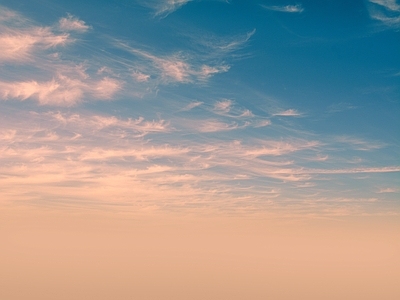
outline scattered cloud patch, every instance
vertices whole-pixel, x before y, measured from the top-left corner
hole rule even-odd
[[[214,47],[225,52],[227,51],[231,51],[236,50],[240,48],[249,41],[252,36],[256,33],[256,29],[251,30],[253,31],[248,32],[244,35],[240,36],[237,36],[230,40],[226,41],[223,40],[222,43],[218,43],[212,46]]]
[[[85,24],[85,22],[71,15],[67,15],[69,16],[60,19],[59,22],[59,27],[61,31],[70,31],[85,32],[90,28],[89,26]]]
[[[122,43],[118,43],[118,46],[138,57],[143,59],[142,63],[142,69],[145,69],[147,74],[151,74],[149,78],[158,78],[162,84],[177,83],[184,83],[203,82],[213,75],[219,73],[227,72],[229,70],[229,66],[225,65],[210,66],[208,65],[192,63],[180,53],[167,56],[156,55],[145,51],[134,48]],[[147,61],[151,61],[151,66],[148,65]]]
[[[293,109],[289,109],[287,110],[273,114],[273,116],[299,116],[302,114],[297,111],[298,110]]]
[[[228,131],[233,130],[239,128],[239,126],[238,124],[234,122],[229,124],[216,120],[210,120],[202,122],[201,121],[200,127],[197,129],[201,132],[211,132]]]
[[[376,193],[397,193],[399,190],[396,188],[382,188]]]
[[[277,6],[273,6],[261,5],[264,9],[281,12],[288,13],[301,13],[305,10],[304,9],[301,4],[297,4],[295,5]]]
[[[188,111],[203,104],[203,102],[197,101],[193,102],[192,102],[185,106],[182,110],[183,111]]]
[[[333,140],[334,140],[338,143],[346,144],[348,145],[355,150],[364,151],[370,151],[380,149],[386,146],[385,145],[385,144],[374,141],[367,141],[356,137],[346,136],[340,136],[338,137],[334,137]]]
[[[379,21],[386,26],[392,28],[398,28],[400,25],[400,6],[396,0],[369,0],[369,4],[368,9],[369,9],[370,17],[375,20]]]
[[[132,74],[133,79],[138,82],[146,82],[150,79],[150,75],[145,74],[138,71],[134,71]]]
[[[0,98],[4,100],[10,100],[15,99],[23,101],[29,99],[34,99],[41,105],[72,106],[82,101],[84,96],[88,96],[92,99],[105,100],[110,99],[122,87],[122,83],[115,79],[107,77],[97,80],[85,79],[78,76],[72,77],[61,74],[58,74],[58,76],[48,81],[39,81],[33,80],[29,81],[11,82],[0,81]]]
[[[258,122],[253,126],[256,128],[263,127],[271,125],[271,121],[269,120],[262,120]]]
[[[233,103],[232,101],[227,99],[227,100],[218,101],[214,106],[214,110],[215,112],[224,113],[228,113],[231,109]]]
[[[155,10],[155,16],[158,16],[163,18],[167,17],[167,16],[180,8],[188,3],[193,0],[160,0],[158,1],[154,1],[150,2],[150,5],[152,5],[154,10]]]
[[[38,27],[34,28],[12,30],[7,28],[0,33],[0,62],[22,62],[30,60],[33,61],[35,52],[44,50],[58,46],[62,46],[71,41],[68,34],[55,34],[49,27]]]
[[[335,113],[350,110],[358,108],[350,103],[342,102],[339,103],[333,104],[328,107],[328,112],[331,113]]]

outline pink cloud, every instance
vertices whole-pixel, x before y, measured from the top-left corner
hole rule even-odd
[[[59,28],[63,31],[73,31],[84,32],[88,30],[89,28],[89,26],[85,24],[85,22],[77,18],[70,15],[68,15],[68,16],[59,20]]]

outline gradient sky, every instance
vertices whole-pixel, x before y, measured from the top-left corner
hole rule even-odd
[[[45,207],[120,207],[133,211],[156,211],[285,212],[312,215],[337,216],[341,215],[400,214],[400,4],[395,0],[343,1],[278,1],[124,0],[51,1],[47,0],[0,0],[0,197],[3,205],[23,205]]]
[[[397,0],[65,0],[0,0],[0,299],[15,300],[93,299],[184,300],[265,300],[322,299],[387,300],[400,299],[400,96],[400,4]]]

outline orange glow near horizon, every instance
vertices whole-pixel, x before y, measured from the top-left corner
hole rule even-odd
[[[400,275],[400,221],[394,217],[371,217],[324,219],[301,218],[286,219],[271,216],[219,215],[213,214],[193,215],[149,213],[140,215],[112,212],[82,212],[42,211],[35,209],[1,209],[0,233],[3,241],[0,250],[0,263],[1,299],[150,299],[279,299],[397,299],[400,291],[397,281]]]

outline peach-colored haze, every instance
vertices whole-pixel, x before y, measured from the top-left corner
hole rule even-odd
[[[67,212],[3,208],[0,212],[0,234],[1,238],[0,255],[0,299],[15,300],[80,299],[144,299],[148,300],[165,299],[183,300],[190,299],[280,299],[400,299],[400,287],[397,282],[400,277],[400,223],[398,218],[374,217],[324,219],[288,218],[260,215],[186,215],[170,213],[124,214],[116,212]]]

